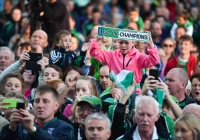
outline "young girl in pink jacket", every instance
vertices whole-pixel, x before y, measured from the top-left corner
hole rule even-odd
[[[118,49],[114,51],[105,51],[100,49],[100,42],[99,38],[91,39],[90,48],[90,52],[91,56],[100,62],[109,66],[110,71],[112,71],[116,74],[117,74],[124,69],[129,71],[133,71],[134,73],[134,78],[136,83],[138,83],[141,81],[142,77],[142,68],[147,68],[155,65],[159,63],[159,57],[158,53],[157,48],[154,44],[152,40],[151,33],[149,33],[150,37],[148,44],[148,48],[147,51],[149,55],[144,54],[139,52],[139,50],[135,48],[136,43],[135,41],[125,40],[119,40],[119,49]]]

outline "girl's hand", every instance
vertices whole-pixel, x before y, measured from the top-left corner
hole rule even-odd
[[[30,57],[27,50],[24,50],[22,54],[20,56],[20,60],[19,58],[20,64],[22,64],[30,59]]]
[[[90,42],[87,42],[83,44],[81,49],[84,53],[85,52],[90,49]]]
[[[148,31],[149,35],[149,39],[148,46],[149,44],[150,48],[154,48],[155,45],[154,44],[152,38],[151,33],[152,32]]]

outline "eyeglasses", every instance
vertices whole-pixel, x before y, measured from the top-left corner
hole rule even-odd
[[[91,114],[95,113],[99,111],[98,109],[94,109],[81,107],[78,107],[78,112],[81,114],[85,112],[87,110],[88,113]]]
[[[198,53],[198,51],[190,51],[190,54],[194,54]]]
[[[25,68],[24,72],[31,73],[32,73],[32,70],[26,70]]]
[[[163,44],[164,47],[168,47],[172,48],[174,46],[171,44]]]
[[[200,85],[196,84],[192,85],[192,87],[200,87]]]
[[[121,45],[125,43],[126,46],[127,44],[128,46],[129,42],[120,41],[119,44]]]
[[[24,69],[24,72],[34,75],[37,74],[31,70],[28,70]]]

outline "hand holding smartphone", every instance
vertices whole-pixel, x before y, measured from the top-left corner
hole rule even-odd
[[[4,103],[7,103],[2,105],[5,107],[12,108],[21,109],[25,109],[25,103],[19,102],[19,100],[15,99],[9,99],[5,98],[1,101]]]
[[[41,71],[41,66],[37,64],[37,60],[38,61],[42,59],[42,54],[40,53],[32,53],[30,52],[28,53],[30,58],[26,63],[25,69],[35,71]]]
[[[18,102],[16,106],[16,109],[25,109],[25,103],[21,102]]]
[[[16,107],[18,100],[16,99],[10,99],[5,98],[1,101],[4,103],[7,103],[2,105],[5,107],[12,108],[16,108]]]

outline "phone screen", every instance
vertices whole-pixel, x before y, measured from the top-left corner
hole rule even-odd
[[[25,103],[21,102],[18,102],[16,108],[17,109],[25,109]]]
[[[159,75],[159,71],[155,69],[150,69],[149,74],[149,75],[154,77],[155,79],[156,80],[160,80],[158,79]]]

